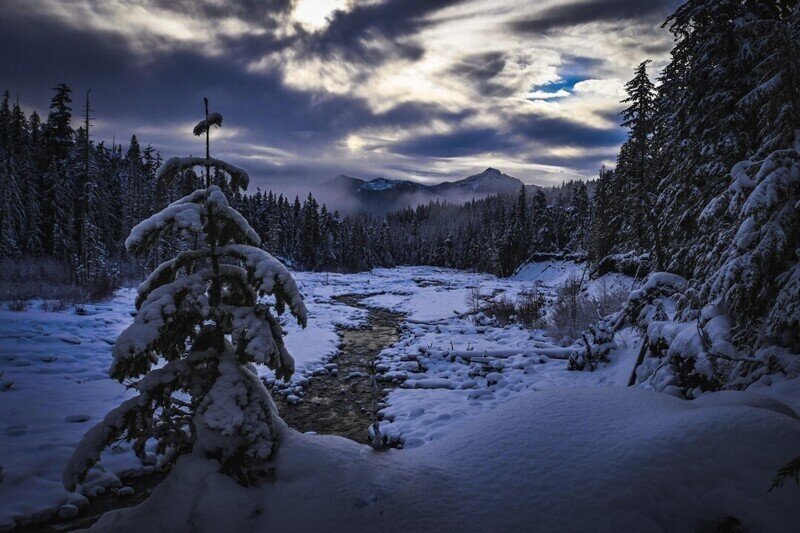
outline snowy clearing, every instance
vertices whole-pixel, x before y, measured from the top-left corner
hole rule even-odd
[[[619,331],[611,361],[594,372],[567,372],[566,349],[549,339],[546,331],[483,323],[465,315],[469,288],[479,285],[485,294],[504,293],[514,296],[534,286],[549,297],[568,276],[584,276],[584,267],[567,261],[530,264],[511,279],[426,267],[380,269],[364,274],[295,273],[309,313],[309,327],[302,331],[293,320],[284,320],[287,346],[298,369],[287,392],[302,401],[304,382],[335,356],[339,342],[336,326],[359,327],[367,313],[333,299],[344,294],[364,295],[363,304],[405,314],[400,341],[384,349],[377,360],[378,377],[386,393],[380,428],[384,440],[407,449],[380,454],[350,441],[288,432],[276,462],[278,484],[263,487],[264,497],[246,496],[247,506],[264,507],[264,517],[297,530],[321,524],[389,524],[428,529],[455,522],[497,529],[511,519],[519,525],[526,517],[509,518],[503,508],[523,510],[553,529],[573,505],[601,509],[611,505],[619,524],[639,522],[657,528],[668,522],[673,506],[686,505],[685,524],[729,512],[750,525],[773,526],[798,515],[789,513],[794,487],[766,494],[773,473],[791,457],[800,435],[800,422],[789,416],[800,403],[796,382],[758,389],[776,400],[748,393],[719,393],[719,401],[706,396],[696,405],[662,395],[624,389],[632,372],[641,339],[630,329]],[[47,518],[65,504],[83,505],[85,497],[64,492],[60,474],[82,434],[130,392],[107,377],[111,346],[121,330],[131,322],[135,291],[124,289],[107,303],[85,306],[85,313],[44,311],[35,302],[27,312],[0,311],[0,369],[9,389],[0,393],[0,450],[4,475],[0,488],[0,527]],[[216,517],[180,514],[190,505],[213,498],[223,502],[239,499],[236,486],[210,471],[207,461],[186,457],[159,492],[183,478],[201,487],[211,482],[217,489],[188,494],[163,527],[192,522],[212,531]],[[81,490],[88,495],[119,487],[121,474],[151,470],[139,464],[126,444],[105,455]],[[438,504],[426,503],[414,517],[401,517],[414,498],[413,486],[422,483],[438,496]],[[589,294],[614,286],[634,289],[631,278],[610,274],[589,284]],[[678,481],[669,467],[695,460],[698,466]],[[325,486],[294,507],[280,507],[311,486]],[[733,465],[749,454],[760,456],[748,471],[733,472]],[[150,502],[139,510],[114,515],[140,518],[157,511]],[[591,512],[568,524],[577,527],[591,523]],[[772,432],[768,443],[759,439],[759,428]],[[642,507],[624,504],[638,498],[647,494]],[[445,488],[456,482],[463,488],[450,494]],[[244,530],[260,525],[242,518]],[[736,430],[736,437],[737,447],[725,448]],[[321,505],[316,515],[301,506]],[[484,516],[474,505],[495,510]],[[259,371],[269,380],[272,372],[263,366]],[[230,518],[222,505],[217,516]],[[486,412],[503,408],[502,416]],[[239,528],[228,522],[223,531]],[[715,483],[711,474],[727,479]],[[342,464],[353,464],[345,475]],[[337,516],[337,509],[353,509]]]

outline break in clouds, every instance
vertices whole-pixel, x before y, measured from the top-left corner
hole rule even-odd
[[[71,84],[79,101],[83,92],[91,88],[97,124],[94,138],[126,142],[132,132],[167,156],[201,151],[190,130],[206,95],[234,127],[223,129],[215,150],[252,170],[256,186],[312,185],[341,173],[368,179],[383,176],[430,183],[461,178],[492,166],[530,183],[547,184],[594,175],[601,165],[612,166],[625,132],[618,126],[624,82],[631,77],[633,67],[646,58],[654,59],[656,69],[665,62],[671,39],[661,25],[676,2],[669,0],[554,0],[535,2],[504,0],[277,0],[201,1],[12,0],[5,3],[0,28],[0,64],[5,84],[27,109],[45,113],[51,87],[60,82]]]

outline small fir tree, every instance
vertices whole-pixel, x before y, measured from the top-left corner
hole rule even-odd
[[[195,127],[194,134],[206,136],[206,157],[170,158],[158,171],[159,180],[168,180],[196,167],[205,168],[205,187],[177,201],[134,227],[125,244],[130,253],[145,253],[167,234],[179,234],[198,244],[158,266],[138,288],[136,320],[116,339],[110,376],[122,382],[128,379],[139,394],[123,402],[85,435],[64,471],[64,485],[73,491],[105,448],[120,440],[131,441],[139,458],[145,458],[147,441],[156,441],[156,451],[169,460],[191,450],[220,461],[221,470],[241,483],[250,484],[262,474],[279,441],[281,426],[273,401],[257,375],[253,362],[273,368],[279,378],[288,378],[293,373],[293,360],[283,344],[283,330],[274,312],[281,315],[287,303],[300,326],[305,326],[307,315],[303,300],[289,271],[271,255],[259,248],[260,238],[241,215],[230,206],[220,188],[212,183],[212,169],[225,174],[232,189],[245,189],[250,179],[245,171],[209,155],[209,135],[212,128],[221,126],[222,115],[209,112],[206,100],[206,118]]]

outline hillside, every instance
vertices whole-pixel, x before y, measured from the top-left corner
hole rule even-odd
[[[523,185],[522,181],[493,168],[488,168],[482,172],[457,181],[428,185],[408,180],[397,180],[380,177],[368,181],[344,175],[340,175],[322,184],[316,193],[321,201],[328,204],[331,208],[346,212],[364,211],[376,215],[380,215],[407,207],[437,201],[445,201],[449,203],[463,203],[473,200],[501,194],[517,194]],[[539,188],[535,184],[527,187]]]

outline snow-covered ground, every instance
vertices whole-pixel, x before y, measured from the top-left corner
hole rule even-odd
[[[738,531],[718,527],[726,517],[734,517],[752,531],[795,531],[800,515],[796,490],[768,491],[776,458],[791,456],[800,437],[800,422],[766,406],[727,405],[724,399],[701,406],[656,392],[613,387],[556,389],[524,394],[490,412],[485,412],[433,442],[411,449],[378,452],[340,437],[301,434],[288,429],[274,464],[275,481],[245,489],[220,473],[213,462],[199,457],[183,457],[169,477],[142,506],[108,513],[92,529],[100,532],[186,531],[484,531]]]
[[[403,313],[406,317],[399,342],[380,353],[378,369],[387,394],[380,431],[389,440],[402,443],[406,449],[376,456],[371,449],[337,439],[291,433],[277,467],[292,478],[287,486],[263,499],[277,501],[327,476],[343,475],[335,467],[338,460],[353,461],[354,472],[331,486],[332,493],[341,485],[346,504],[334,498],[320,517],[340,506],[358,508],[356,523],[369,520],[381,505],[372,505],[396,492],[400,501],[413,496],[405,483],[433,483],[431,490],[444,492],[448,482],[466,483],[464,491],[445,497],[442,504],[470,518],[456,503],[459,497],[487,503],[475,494],[487,488],[464,482],[471,469],[492,487],[507,482],[521,490],[530,490],[531,509],[546,508],[563,495],[567,483],[588,483],[576,474],[596,457],[603,465],[577,505],[613,505],[621,520],[633,520],[618,498],[600,493],[610,490],[612,468],[621,467],[626,491],[636,494],[643,482],[632,481],[639,464],[654,446],[666,454],[648,474],[655,482],[670,477],[667,459],[687,450],[697,461],[725,440],[725,432],[752,426],[770,430],[784,423],[777,441],[765,438],[759,443],[755,428],[735,453],[760,447],[763,462],[751,489],[743,489],[744,474],[731,474],[735,488],[726,490],[731,502],[749,502],[774,470],[792,456],[785,439],[800,436],[800,422],[743,396],[719,402],[707,399],[704,409],[656,393],[630,392],[626,389],[640,341],[632,329],[619,332],[611,363],[593,372],[566,372],[568,350],[552,343],[544,330],[530,331],[513,325],[502,327],[466,316],[468,290],[477,285],[485,295],[500,291],[513,296],[534,286],[549,297],[568,276],[584,277],[584,267],[567,261],[530,264],[511,279],[426,267],[383,269],[361,274],[296,273],[309,313],[309,328],[302,330],[288,320],[286,343],[298,366],[295,381],[299,385],[337,352],[337,325],[358,326],[367,313],[333,299],[340,294],[364,294],[362,303]],[[125,387],[107,378],[111,343],[132,318],[134,291],[122,289],[111,302],[85,307],[86,313],[43,311],[37,302],[27,312],[0,310],[0,384],[10,384],[0,397],[0,528],[52,513],[65,503],[81,503],[82,496],[67,494],[61,485],[61,471],[81,435],[127,394]],[[88,493],[119,485],[117,475],[142,469],[126,445],[106,454],[84,490]],[[715,459],[693,473],[684,485],[737,464],[733,453]],[[563,480],[514,480],[501,455],[509,453],[530,476],[568,476]],[[612,274],[589,284],[590,294],[616,287],[635,288],[631,279]],[[484,426],[498,438],[505,432],[506,450],[484,435],[471,456],[460,440],[479,436]],[[800,387],[789,382],[766,392],[795,407]],[[211,481],[205,462],[196,461],[176,476],[198,477],[198,484]],[[651,490],[653,515],[648,525],[656,528],[669,514]],[[702,483],[690,489],[696,511],[725,494],[701,496]],[[563,461],[576,456],[575,467],[558,474],[556,460]],[[186,498],[233,498],[225,490]],[[782,508],[786,497],[779,496],[762,510]],[[497,527],[509,520],[493,506]],[[302,467],[302,460],[321,461],[320,474],[312,464]],[[421,465],[431,466],[429,475],[413,471]],[[643,435],[640,444],[629,444],[639,430]],[[620,434],[605,437],[602,424]],[[451,452],[465,463],[452,465]],[[728,508],[709,506],[710,515]],[[709,430],[693,429],[695,424],[711,426]],[[263,516],[273,516],[272,502]],[[503,416],[515,420],[504,427]]]

